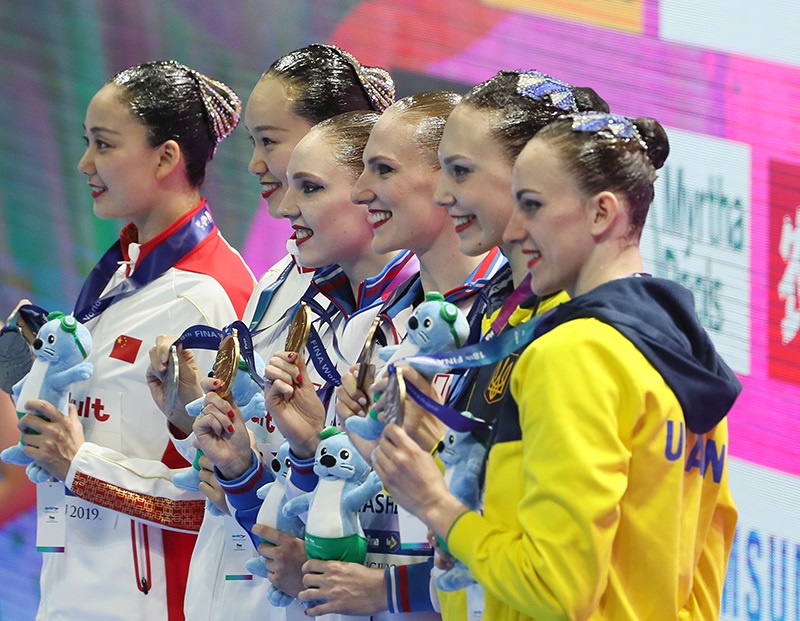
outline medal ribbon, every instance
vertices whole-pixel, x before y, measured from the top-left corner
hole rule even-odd
[[[456,368],[473,368],[495,363],[507,357],[513,352],[526,345],[533,339],[539,318],[531,318],[530,320],[489,340],[446,353],[427,356],[412,356],[402,360],[411,364],[420,363],[430,367],[440,368],[443,373]],[[486,427],[487,423],[479,419],[471,419],[466,417],[459,411],[437,402],[426,395],[412,384],[406,383],[407,395],[424,408],[433,414],[448,426],[458,431],[471,431]]]
[[[181,336],[172,345],[181,344],[184,348],[194,349],[218,350],[222,339],[231,334],[236,328],[240,349],[240,354],[247,366],[249,374],[262,390],[266,387],[266,381],[257,373],[254,357],[254,348],[251,333],[244,323],[237,320],[221,329],[203,325],[194,325],[185,330]]]
[[[101,294],[119,267],[119,263],[124,259],[120,240],[113,244],[92,270],[84,284],[76,302],[74,314],[77,320],[83,323],[98,316],[113,303],[128,296],[156,279],[196,247],[211,234],[217,230],[208,207],[204,204],[199,210],[163,242],[159,244],[139,262],[133,274],[102,297]]]
[[[260,294],[254,314],[249,326],[250,331],[255,329],[263,318],[277,290],[285,281],[290,273],[296,266],[294,261],[290,261],[274,282],[267,286]]]

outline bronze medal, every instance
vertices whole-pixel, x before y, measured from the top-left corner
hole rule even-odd
[[[311,315],[306,302],[302,302],[296,312],[289,329],[285,344],[285,351],[301,354],[306,347],[311,325]]]
[[[233,333],[222,339],[213,367],[212,374],[220,383],[220,387],[215,391],[219,396],[224,398],[230,394],[237,373],[240,354],[240,349],[237,330],[233,328]]]
[[[384,413],[383,420],[385,424],[396,424],[402,426],[404,418],[404,404],[406,396],[406,390],[405,383],[402,372],[402,368],[397,368],[394,374],[389,375],[387,387],[383,393],[384,405]]]
[[[166,375],[164,382],[164,408],[165,412],[168,416],[172,414],[176,408],[179,396],[179,371],[180,361],[177,346],[173,345],[169,348]]]

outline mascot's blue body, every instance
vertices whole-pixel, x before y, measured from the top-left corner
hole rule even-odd
[[[91,350],[92,340],[89,330],[73,317],[62,313],[55,312],[48,315],[48,320],[39,331],[33,345],[35,357],[32,367],[27,375],[13,386],[13,395],[19,418],[25,415],[24,407],[26,402],[32,399],[44,400],[56,407],[63,415],[68,417],[69,397],[72,384],[88,379],[92,375],[93,365],[85,360]],[[18,444],[4,450],[0,455],[2,461],[19,465],[28,465],[27,472],[32,481],[41,482],[50,478],[50,474],[24,452],[24,437]]]
[[[439,456],[445,467],[444,475],[450,492],[469,509],[478,511],[481,505],[480,490],[480,476],[487,449],[468,431],[459,433],[449,428],[444,437]],[[456,559],[455,566],[436,578],[436,587],[443,591],[454,591],[462,589],[475,582],[466,566]],[[446,549],[444,542],[440,540],[440,544]],[[471,416],[466,411],[464,416]]]

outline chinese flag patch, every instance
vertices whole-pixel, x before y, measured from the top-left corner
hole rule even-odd
[[[121,335],[117,337],[110,355],[110,357],[124,361],[132,364],[135,360],[140,347],[143,341],[132,336]]]

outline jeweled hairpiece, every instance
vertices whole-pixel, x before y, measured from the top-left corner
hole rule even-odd
[[[354,69],[357,77],[375,110],[381,112],[394,103],[395,95],[395,85],[389,73],[385,70],[379,67],[363,66],[352,54],[335,46],[328,46],[337,51]]]
[[[235,92],[222,82],[214,80],[195,70],[188,69],[197,82],[205,109],[211,122],[217,144],[234,131],[240,119],[242,104],[240,99]]]
[[[565,111],[577,112],[577,105],[570,85],[535,70],[519,73],[517,84],[517,93],[537,101],[541,101],[548,97],[552,105]]]
[[[634,124],[626,117],[620,115],[598,112],[582,112],[572,116],[572,130],[576,132],[597,133],[612,138],[629,140],[634,139],[647,151],[647,146]]]

